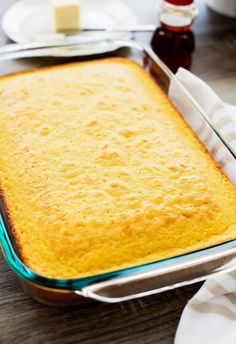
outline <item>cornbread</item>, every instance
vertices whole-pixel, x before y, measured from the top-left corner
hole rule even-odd
[[[0,81],[1,105],[0,110],[1,130],[0,135],[0,183],[7,216],[21,256],[25,264],[41,275],[56,278],[72,278],[92,275],[128,267],[186,253],[236,238],[236,190],[221,171],[161,90],[146,72],[134,63],[122,58],[111,58],[88,62],[81,62],[3,77]]]

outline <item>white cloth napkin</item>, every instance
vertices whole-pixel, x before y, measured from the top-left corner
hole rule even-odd
[[[175,340],[175,344],[224,344],[236,344],[236,269],[228,273],[220,273],[215,275],[207,280],[198,292],[188,303],[184,310],[180,321]],[[232,148],[236,151],[236,106],[229,105],[222,102],[218,97],[204,82],[188,71],[180,68],[176,75],[177,78],[192,95],[205,111],[210,120],[218,129],[227,142],[229,142]],[[174,82],[172,82],[169,92],[170,97],[177,108],[187,116],[186,111],[190,111],[187,105],[178,96]],[[232,177],[232,180],[235,184],[235,165],[228,174]]]

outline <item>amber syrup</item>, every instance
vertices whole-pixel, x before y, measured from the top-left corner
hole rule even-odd
[[[155,52],[167,65],[173,72],[177,71],[179,67],[190,68],[192,61],[192,56],[195,49],[195,39],[194,34],[191,30],[191,25],[197,14],[197,10],[192,0],[168,0],[163,2],[160,13],[160,27],[157,28],[153,36],[151,43],[152,47]]]

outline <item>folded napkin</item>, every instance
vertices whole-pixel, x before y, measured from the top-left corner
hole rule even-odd
[[[229,344],[236,344],[236,260],[235,262],[235,270],[227,273],[222,272],[215,275],[207,280],[198,292],[188,303],[184,310],[180,321],[175,340],[175,344],[220,344],[224,343]],[[222,102],[218,97],[204,82],[188,71],[181,68],[176,75],[177,78],[197,101],[205,112],[212,124],[217,128],[224,138],[230,145],[233,151],[236,151],[236,107]],[[191,116],[191,110],[186,102],[179,98],[174,79],[170,86],[169,95],[176,107],[187,116]],[[234,159],[228,163],[228,167],[224,170],[236,185],[235,174],[235,163]]]

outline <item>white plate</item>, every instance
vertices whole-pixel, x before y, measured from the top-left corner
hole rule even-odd
[[[2,27],[5,33],[9,38],[18,43],[25,43],[34,41],[44,36],[49,36],[54,34],[52,13],[50,7],[50,0],[21,0],[8,9],[3,18]],[[137,25],[137,18],[134,12],[125,3],[115,0],[83,0],[81,11],[81,27],[104,27],[108,28],[117,27],[122,27],[122,25]],[[93,33],[89,33],[90,36]]]
[[[219,0],[205,0],[209,7],[219,13],[224,15],[236,18],[236,1],[234,0],[229,0],[225,1]]]

